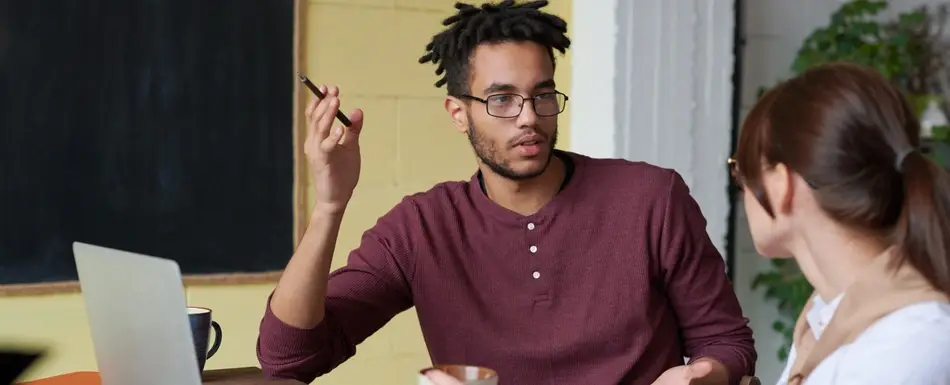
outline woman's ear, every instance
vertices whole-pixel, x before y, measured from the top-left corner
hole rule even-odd
[[[794,197],[796,191],[795,176],[784,163],[778,163],[773,168],[772,172],[767,173],[766,181],[767,189],[772,196],[770,196],[771,201],[775,204],[776,213],[788,214],[792,209]]]

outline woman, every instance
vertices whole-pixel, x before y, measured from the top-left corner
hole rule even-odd
[[[743,200],[757,252],[772,259],[793,256],[816,291],[797,322],[789,362],[778,384],[950,384],[950,249],[950,182],[944,171],[919,151],[919,122],[900,91],[872,69],[839,63],[814,68],[769,90],[755,105],[742,126],[736,156],[730,160],[738,184],[743,188]]]

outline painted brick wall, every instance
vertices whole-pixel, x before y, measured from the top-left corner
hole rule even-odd
[[[343,224],[333,267],[341,266],[350,250],[358,245],[360,235],[404,195],[427,189],[437,182],[449,179],[468,179],[475,169],[475,162],[465,136],[456,133],[442,107],[444,89],[434,89],[434,67],[417,63],[430,37],[441,29],[441,20],[455,12],[453,0],[306,0],[303,38],[304,72],[315,82],[328,82],[342,86],[344,110],[360,107],[367,113],[363,136],[363,168],[360,182]],[[82,300],[78,293],[0,298],[0,342],[49,349],[49,354],[21,380],[29,380],[76,371],[96,370],[96,364]],[[399,316],[359,347],[357,356],[314,384],[414,384],[416,370],[430,364],[414,310]],[[214,317],[223,327],[226,335],[218,352],[208,363],[207,369],[256,366],[255,345],[263,306],[274,285],[273,284],[188,287],[188,303],[213,308]],[[559,60],[556,80],[565,93],[570,91],[571,60],[569,54]],[[547,9],[570,21],[571,0],[553,0]],[[569,114],[560,117],[562,134],[559,146],[568,148],[570,136],[568,130]],[[291,256],[273,256],[285,259]]]

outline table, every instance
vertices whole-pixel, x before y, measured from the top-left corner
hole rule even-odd
[[[246,368],[236,368],[213,370],[205,370],[202,375],[203,385],[305,385],[304,383],[293,380],[265,380],[260,369],[255,367],[248,367]],[[100,378],[97,372],[75,372],[22,383],[18,385],[100,385]]]
[[[202,385],[307,385],[295,380],[264,380],[261,369],[254,367],[238,368],[212,370],[205,370],[202,376]],[[17,385],[101,385],[99,376],[97,372],[77,372],[21,383]],[[740,385],[762,385],[757,377],[744,376],[741,381]]]

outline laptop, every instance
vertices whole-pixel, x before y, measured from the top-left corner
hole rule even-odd
[[[25,373],[27,369],[31,367],[44,353],[37,350],[26,350],[22,348],[8,348],[6,349],[0,349],[0,385],[8,385],[16,383],[17,379]]]
[[[179,266],[176,261],[77,242],[73,246],[75,260],[102,385],[202,385],[187,314],[186,299]]]

